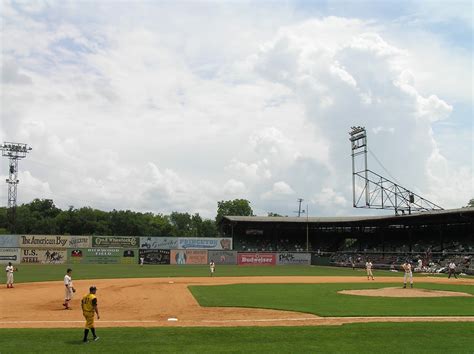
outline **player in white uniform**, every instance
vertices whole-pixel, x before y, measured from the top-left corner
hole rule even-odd
[[[67,273],[64,277],[65,293],[65,300],[63,304],[66,310],[67,309],[71,309],[69,306],[69,302],[71,301],[76,290],[73,286],[71,274],[72,274],[72,269],[68,268]]]
[[[412,268],[411,264],[407,261],[401,265],[404,270],[404,284],[403,288],[406,288],[407,278],[409,278],[410,282],[410,287],[413,288],[413,279]]]
[[[456,263],[455,265],[454,261],[451,261],[448,266],[448,278],[452,277],[450,276],[453,275],[457,280],[456,271]]]
[[[13,288],[14,279],[13,272],[17,270],[17,269],[13,267],[11,262],[9,262],[8,265],[5,270],[6,270],[7,282],[7,288]]]
[[[215,271],[215,264],[213,260],[212,259],[209,265],[210,267],[210,271],[211,277],[212,277]]]
[[[141,266],[145,265],[144,264],[144,257],[140,257],[139,260],[140,267]]]
[[[372,267],[373,265],[371,261],[369,260],[367,260],[366,264],[367,278],[369,280],[371,276],[372,280],[374,280],[374,277],[372,271]]]

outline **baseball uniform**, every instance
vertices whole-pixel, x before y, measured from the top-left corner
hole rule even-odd
[[[368,281],[371,276],[372,280],[374,280],[374,277],[372,271],[372,262],[368,261],[367,260],[366,265],[367,275]]]
[[[8,267],[7,265],[6,268],[7,284],[7,288],[13,288],[14,276],[13,278],[14,267],[9,263]]]
[[[212,277],[215,271],[215,264],[212,260],[210,263],[210,269],[211,275]]]
[[[410,280],[410,286],[413,287],[413,282],[412,267],[410,263],[407,262],[403,264],[404,274],[404,286],[402,287],[406,288],[407,278]]]
[[[72,300],[74,292],[74,286],[73,288],[72,278],[70,274],[72,270],[68,269],[68,271],[64,278],[65,294],[63,306],[66,308],[64,309],[70,309],[69,305],[69,301]]]
[[[95,294],[97,289],[93,286],[92,286],[89,293],[83,296],[81,301],[81,305],[84,317],[86,321],[85,325],[83,342],[87,343],[87,339],[89,330],[93,333],[94,341],[99,339],[95,333],[94,320],[95,314],[97,314],[97,318],[100,319],[98,309],[97,298]]]
[[[448,278],[452,277],[450,276],[453,275],[457,279],[456,273],[455,272],[456,266],[454,262],[450,262],[448,266]]]

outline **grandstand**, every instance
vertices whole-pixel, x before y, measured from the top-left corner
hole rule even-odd
[[[474,207],[446,210],[434,210],[408,215],[329,217],[272,217],[250,216],[225,216],[219,226],[223,236],[233,238],[234,250],[253,252],[312,252],[312,264],[326,263],[343,266],[362,266],[369,257],[378,268],[394,268],[408,257],[415,264],[419,271],[441,272],[448,261],[454,259],[461,272],[474,273],[474,264],[470,261],[474,251]]]

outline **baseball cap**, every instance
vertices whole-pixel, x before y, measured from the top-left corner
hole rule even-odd
[[[89,292],[96,291],[97,290],[96,286],[91,286],[89,290],[91,291]]]

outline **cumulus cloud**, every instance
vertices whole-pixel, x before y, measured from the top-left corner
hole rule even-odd
[[[369,134],[369,148],[401,184],[427,195],[446,208],[465,204],[466,190],[472,193],[472,160],[457,155],[445,147],[456,143],[456,133],[440,135],[439,126],[451,121],[459,100],[472,107],[471,97],[465,93],[465,82],[458,88],[450,78],[471,77],[466,55],[458,51],[445,51],[435,35],[426,35],[414,45],[403,41],[404,33],[390,33],[391,26],[358,19],[331,16],[306,19],[292,16],[278,6],[262,21],[258,13],[270,10],[247,5],[225,4],[218,8],[202,4],[138,4],[132,7],[89,6],[44,1],[33,6],[5,3],[2,57],[2,101],[0,135],[3,140],[29,142],[34,150],[21,164],[20,202],[28,202],[31,196],[53,198],[62,207],[88,205],[106,209],[136,209],[156,212],[187,211],[214,218],[217,200],[248,198],[255,212],[289,214],[295,207],[295,198],[304,198],[321,214],[354,213],[351,204],[350,146],[347,132],[352,125],[365,125]],[[368,167],[380,173],[377,161],[371,160]],[[446,59],[458,64],[451,68],[440,64]],[[6,201],[6,188],[1,188],[0,197]],[[186,26],[173,20],[182,16]],[[450,184],[449,193],[441,186]]]
[[[224,185],[224,193],[233,197],[246,194],[246,188],[244,183],[240,181],[233,179],[229,179]]]
[[[313,197],[312,201],[316,204],[317,208],[323,208],[330,209],[337,208],[347,207],[348,202],[344,196],[329,187],[324,187]]]
[[[287,183],[283,181],[279,181],[274,183],[272,188],[271,190],[266,192],[262,194],[262,199],[267,200],[269,200],[276,199],[276,200],[284,198],[287,199],[289,195],[290,196],[295,194],[294,190]]]

